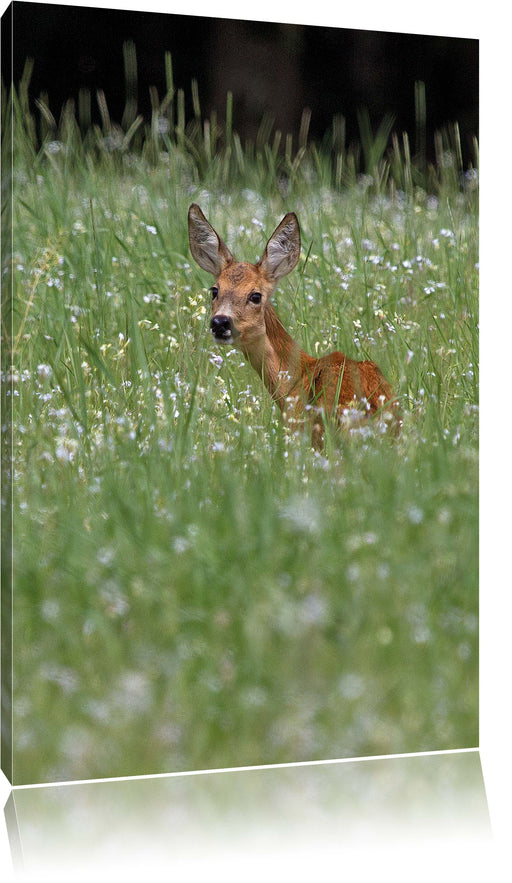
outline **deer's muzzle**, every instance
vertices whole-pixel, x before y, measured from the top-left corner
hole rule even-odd
[[[229,342],[237,335],[231,318],[223,315],[217,315],[212,318],[210,327],[213,335],[217,341],[224,342]]]

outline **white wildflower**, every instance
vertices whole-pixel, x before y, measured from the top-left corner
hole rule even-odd
[[[42,363],[38,365],[37,370],[38,379],[42,382],[50,378],[52,374],[52,370],[51,366]]]

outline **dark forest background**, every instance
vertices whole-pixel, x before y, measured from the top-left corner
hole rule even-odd
[[[228,89],[233,93],[234,125],[242,137],[254,138],[264,113],[271,115],[280,131],[297,133],[303,107],[312,108],[310,135],[321,139],[337,113],[346,117],[347,140],[358,138],[357,110],[366,108],[375,127],[387,113],[394,115],[396,131],[415,131],[414,82],[425,82],[428,150],[432,149],[432,132],[454,121],[458,122],[464,150],[478,131],[478,41],[473,39],[245,21],[181,15],[16,2],[12,4],[13,34],[13,83],[20,81],[27,56],[35,60],[29,93],[33,99],[46,91],[52,113],[57,114],[65,99],[77,98],[80,88],[104,90],[112,119],[120,122],[126,100],[122,44],[133,40],[137,55],[139,112],[150,116],[149,86],[155,86],[161,98],[165,93],[164,52],[171,51],[175,86],[186,90],[188,114],[192,115],[191,80],[197,79],[203,116],[209,116],[214,107],[222,121]],[[11,79],[7,69],[3,78]]]

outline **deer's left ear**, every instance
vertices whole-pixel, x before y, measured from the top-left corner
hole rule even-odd
[[[263,270],[272,280],[276,281],[291,272],[299,261],[301,243],[299,226],[296,213],[287,213],[268,241],[265,251],[259,263]]]
[[[233,261],[233,257],[223,241],[208,221],[197,204],[192,204],[189,209],[188,217],[189,242],[192,255],[200,267],[217,278],[225,267]]]

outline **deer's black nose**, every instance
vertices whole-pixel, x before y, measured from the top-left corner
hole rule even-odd
[[[211,330],[215,337],[221,339],[225,339],[231,336],[233,328],[231,320],[229,317],[222,315],[215,315],[211,321]]]

